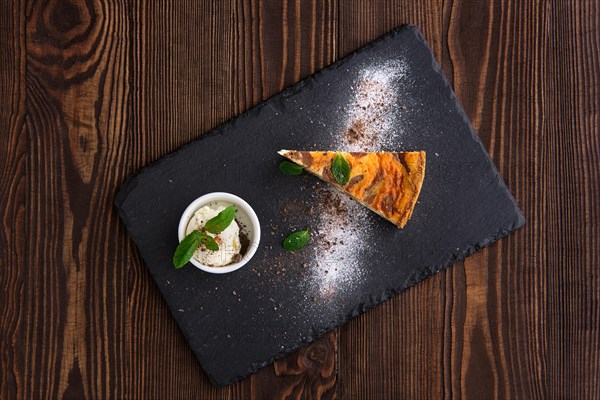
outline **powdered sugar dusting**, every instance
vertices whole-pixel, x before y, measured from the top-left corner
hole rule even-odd
[[[367,223],[370,211],[346,195],[331,187],[323,187],[320,195],[317,219],[317,225],[313,237],[314,264],[311,269],[311,280],[314,285],[314,294],[321,298],[328,298],[340,288],[346,289],[360,280],[364,272],[360,267],[361,254],[367,249],[368,243],[364,238],[368,233],[369,227]]]
[[[406,78],[407,68],[406,64],[398,59],[378,65],[371,66],[362,70],[357,80],[355,90],[355,98],[349,109],[346,131],[338,139],[336,143],[341,151],[380,151],[385,147],[392,146],[395,142],[394,138],[399,134],[394,109],[400,106],[398,102],[398,84]]]
[[[317,231],[313,241],[314,263],[310,271],[310,281],[314,284],[313,292],[318,298],[324,300],[334,295],[337,290],[347,291],[363,278],[366,273],[362,266],[372,232],[370,223],[373,219],[372,212],[346,194],[328,186],[322,188],[317,199],[316,221]],[[398,103],[398,84],[406,78],[407,65],[397,59],[363,69],[356,81],[355,97],[348,110],[347,128],[342,135],[337,135],[333,144],[337,149],[345,151],[380,151],[384,148],[392,146],[398,133],[396,119]]]
[[[308,228],[312,237],[307,247],[297,252],[287,253],[269,261],[269,274],[274,280],[286,281],[290,272],[302,277],[305,298],[312,300],[308,303],[319,309],[334,304],[337,299],[346,297],[368,279],[369,269],[366,260],[372,253],[374,231],[379,223],[385,223],[369,209],[328,183],[318,180],[310,180],[311,199],[307,202],[287,202],[279,207],[280,217],[289,231],[277,232],[275,227],[271,226],[271,235],[281,235],[282,239],[292,231]],[[329,150],[356,151],[373,151],[398,150],[395,146],[398,142],[399,129],[398,112],[401,105],[402,87],[411,83],[407,77],[408,68],[402,60],[374,63],[362,69],[354,81],[351,88],[354,94],[347,106],[342,108],[344,121],[342,131],[333,132]]]

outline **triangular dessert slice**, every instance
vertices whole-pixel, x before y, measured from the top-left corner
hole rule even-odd
[[[337,188],[347,193],[362,204],[401,228],[403,228],[411,216],[419,195],[425,175],[426,156],[424,151],[412,152],[346,152],[280,150],[279,154],[300,165],[310,172],[333,185]],[[336,155],[341,155],[350,167],[349,177],[340,181],[348,181],[344,184],[339,184],[332,169]],[[338,157],[338,166],[341,161]]]

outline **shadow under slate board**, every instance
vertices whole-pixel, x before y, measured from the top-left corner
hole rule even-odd
[[[417,27],[402,26],[218,128],[159,160],[128,179],[115,199],[121,216],[172,313],[208,376],[218,386],[230,384],[300,347],[433,274],[521,227],[525,219],[487,154]],[[427,154],[426,175],[419,201],[407,226],[401,230],[309,174],[291,178],[278,173],[278,149],[402,151],[425,150]],[[177,245],[177,223],[186,206],[200,195],[217,191],[231,192],[245,199],[255,210],[261,222],[262,236],[256,255],[244,268],[230,274],[212,275],[188,265],[178,271],[172,267],[172,256]],[[285,253],[280,242],[292,231],[307,227],[313,232],[309,245],[300,251]]]

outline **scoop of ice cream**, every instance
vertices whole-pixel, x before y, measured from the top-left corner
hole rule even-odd
[[[194,254],[194,258],[199,262],[205,265],[215,267],[224,266],[230,264],[236,255],[240,253],[241,247],[239,236],[240,230],[237,223],[234,219],[225,230],[218,234],[207,233],[214,238],[219,246],[219,250],[215,251],[208,250],[201,245]],[[227,207],[218,205],[220,206],[205,206],[196,211],[187,226],[186,235],[195,230],[203,228],[206,222],[217,215]]]

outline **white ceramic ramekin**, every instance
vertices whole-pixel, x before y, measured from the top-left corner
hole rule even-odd
[[[186,235],[187,227],[194,213],[203,206],[216,202],[223,202],[231,204],[235,206],[237,210],[236,217],[242,220],[246,226],[240,229],[246,233],[250,242],[248,248],[240,261],[236,263],[221,267],[215,267],[204,265],[193,257],[190,261],[193,265],[206,272],[217,274],[229,273],[238,269],[245,265],[253,256],[258,248],[261,235],[261,231],[258,217],[250,205],[245,201],[239,197],[229,193],[221,192],[214,192],[202,196],[198,198],[189,205],[184,212],[180,220],[178,230],[178,238],[180,242]]]

